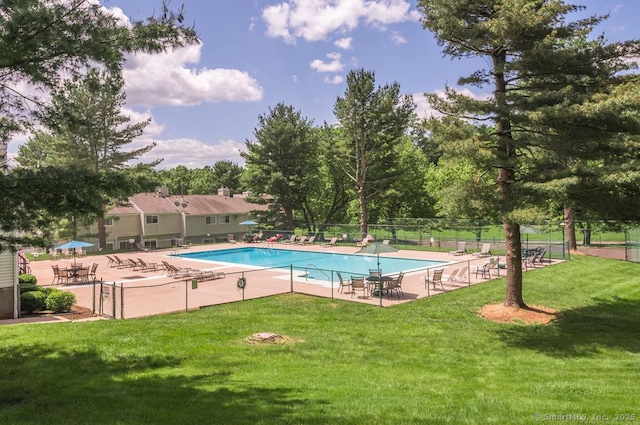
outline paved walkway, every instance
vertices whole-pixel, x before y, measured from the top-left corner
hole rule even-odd
[[[463,279],[444,283],[444,289],[438,285],[435,289],[423,283],[427,270],[405,274],[400,296],[366,297],[360,292],[356,293],[350,292],[340,293],[337,282],[320,282],[307,279],[302,272],[279,269],[259,269],[180,258],[170,255],[176,252],[188,252],[238,248],[249,246],[265,247],[267,244],[223,244],[197,246],[178,251],[164,250],[115,254],[124,261],[142,259],[147,263],[162,264],[163,260],[178,267],[188,267],[224,273],[224,278],[198,282],[197,288],[192,288],[191,279],[180,279],[169,277],[164,270],[146,271],[135,271],[130,268],[109,267],[107,255],[94,255],[76,259],[84,265],[98,264],[97,278],[116,285],[112,290],[126,291],[124,306],[112,302],[117,293],[96,294],[94,284],[61,284],[56,287],[76,293],[77,305],[97,310],[97,303],[104,303],[104,307],[117,317],[132,318],[193,309],[214,305],[293,292],[360,303],[388,307],[481,283],[504,274],[504,270],[494,269],[490,276],[475,275],[475,268],[487,263],[488,258],[477,258],[470,255],[453,256],[446,253],[406,250],[380,255],[383,256],[445,261],[444,279],[454,270],[467,266],[469,271]],[[53,285],[53,264],[62,268],[70,266],[73,259],[53,261],[32,261],[30,266],[40,285]],[[355,253],[359,248],[352,246],[342,246],[322,248],[318,245],[305,246],[274,244],[268,247],[274,249],[316,250],[322,252]],[[0,320],[0,324],[37,322],[39,318],[30,317],[22,319]],[[39,319],[44,322],[69,321],[63,317],[50,316]],[[238,289],[237,281],[240,276],[245,276],[247,284],[244,291]]]

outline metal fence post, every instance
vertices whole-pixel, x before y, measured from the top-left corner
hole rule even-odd
[[[121,283],[120,290],[120,297],[121,307],[120,305],[121,311],[121,319],[124,319],[124,284]],[[114,295],[114,301],[113,300],[114,306],[114,317],[115,315],[115,306],[116,302],[115,297]],[[114,284],[114,293],[115,295],[116,290],[115,292],[115,282]]]

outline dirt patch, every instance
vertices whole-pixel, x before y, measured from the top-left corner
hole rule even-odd
[[[45,311],[35,312],[31,314],[25,314],[23,313],[22,317],[48,317],[55,316],[62,317],[68,320],[82,320],[97,317],[97,315],[93,313],[88,308],[74,305],[69,312],[59,313],[54,313],[50,311]]]
[[[248,343],[253,345],[260,344],[274,344],[281,345],[292,344],[302,342],[302,340],[295,340],[291,338],[275,333],[267,332],[263,332],[254,334],[246,339]]]
[[[502,304],[494,304],[490,305],[486,305],[480,310],[479,314],[491,321],[502,323],[525,324],[547,324],[557,319],[562,313],[552,309],[533,305],[526,308],[521,308],[507,307]]]

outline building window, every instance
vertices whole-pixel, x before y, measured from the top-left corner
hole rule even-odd
[[[231,222],[231,220],[230,216],[226,215],[227,216],[222,216],[221,218],[221,222],[227,224]]]
[[[156,215],[148,215],[150,216],[146,216],[146,224],[158,224],[158,216]]]
[[[216,217],[214,216],[208,216],[204,219],[206,219],[206,224],[208,225],[212,225],[216,224]]]
[[[114,221],[113,217],[109,217],[111,218],[105,218],[104,222],[105,226],[112,226]]]

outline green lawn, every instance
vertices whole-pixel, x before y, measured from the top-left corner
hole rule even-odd
[[[483,304],[500,302],[504,291],[503,279],[389,309],[299,295],[286,295],[214,307],[195,312],[132,320],[76,323],[0,326],[0,424],[441,424],[507,424],[534,423],[534,415],[606,415],[612,423],[617,414],[635,414],[639,422],[640,366],[640,265],[596,258],[577,257],[568,263],[525,273],[525,298],[527,302],[563,310],[563,317],[549,326],[500,325],[478,317],[477,311]],[[277,332],[298,341],[294,345],[249,345],[245,339],[255,332]]]

